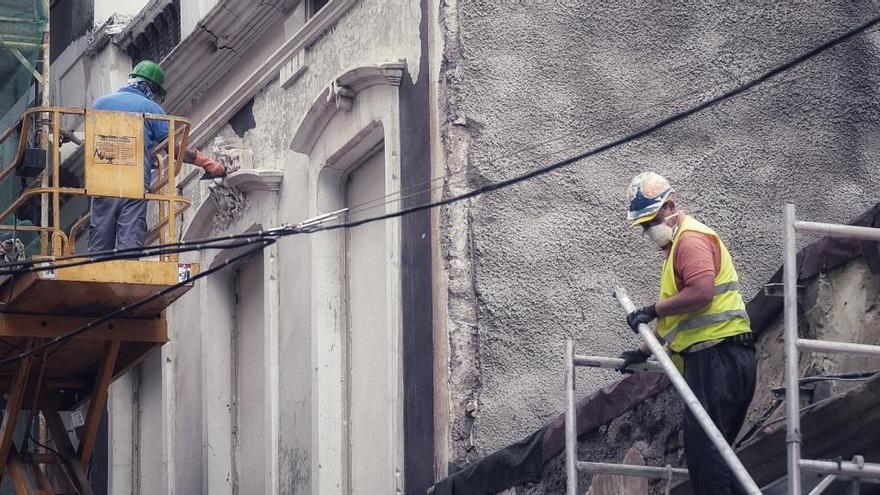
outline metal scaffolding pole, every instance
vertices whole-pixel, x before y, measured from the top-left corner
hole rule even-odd
[[[578,461],[577,469],[581,471],[615,475],[665,479],[671,476],[674,479],[686,479],[689,475],[687,469],[676,468],[633,465]]]
[[[570,338],[566,340],[565,363],[566,400],[565,413],[565,432],[566,440],[565,444],[566,460],[567,488],[566,495],[577,495],[577,484],[578,486],[576,453],[577,445],[577,433],[575,403],[575,373],[574,350],[573,342]]]
[[[802,459],[799,464],[801,468],[805,471],[821,474],[831,474],[858,478],[867,477],[880,478],[880,464],[872,463],[860,463],[849,461],[829,461]]]
[[[832,353],[841,353],[854,355],[873,356],[880,356],[880,347],[873,345],[849,343],[845,342],[826,341],[810,339],[801,339],[797,341],[799,349],[808,351]]]
[[[837,479],[837,475],[829,475],[824,478],[810,491],[808,495],[820,495]]]
[[[784,355],[785,363],[784,372],[787,432],[786,437],[788,488],[788,495],[802,495],[799,463],[801,455],[801,438],[799,408],[799,390],[797,310],[797,281],[795,215],[794,205],[788,204],[784,207],[783,264],[784,302]]]
[[[801,459],[801,448],[799,380],[799,350],[818,352],[873,356],[880,356],[880,346],[799,338],[798,331],[797,290],[797,263],[796,236],[798,231],[809,232],[834,237],[880,242],[880,228],[798,221],[794,204],[785,204],[783,217],[784,229],[784,262],[783,267],[784,305],[785,375],[786,403],[788,495],[801,495],[801,471],[805,471],[838,476],[867,477],[880,478],[880,464],[866,464],[861,457],[856,457],[857,462],[837,462]],[[824,479],[814,492],[819,493],[834,480],[830,475]]]
[[[612,358],[597,356],[587,356],[574,354],[574,362],[575,366],[580,366],[597,368],[618,369],[624,364],[624,360],[620,358]],[[644,363],[635,364],[628,366],[628,370],[636,371],[663,372],[662,367],[657,363],[653,361],[648,361]]]
[[[565,429],[566,485],[566,495],[578,495],[578,471],[650,478],[688,478],[687,469],[673,468],[671,466],[659,467],[577,461],[577,448],[577,422],[575,406],[576,366],[600,368],[618,368],[624,363],[624,359],[579,355],[575,354],[573,341],[569,338],[566,342],[565,361],[564,365],[565,369],[566,394],[565,405]],[[662,371],[662,367],[653,361],[631,366],[634,371]]]
[[[808,232],[830,237],[856,239],[856,240],[875,241],[880,242],[880,229],[875,228],[849,225],[820,223],[801,221],[794,221],[794,227],[797,231]],[[792,208],[792,217],[794,220],[794,206],[790,205]]]
[[[760,490],[714,423],[708,415],[682,376],[678,371],[663,347],[654,336],[652,330],[645,324],[639,324],[639,333],[683,400],[723,458],[742,487],[749,495],[762,495]],[[615,292],[616,297],[626,312],[630,313],[637,310],[624,289],[618,288]]]

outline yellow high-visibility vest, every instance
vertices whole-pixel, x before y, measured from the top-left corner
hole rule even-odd
[[[697,344],[717,340],[751,331],[749,319],[739,287],[739,282],[730,254],[718,235],[713,230],[687,215],[675,235],[670,253],[664,264],[660,286],[660,302],[679,293],[675,280],[674,261],[676,249],[683,233],[690,231],[698,232],[711,236],[717,241],[720,248],[720,269],[715,278],[715,296],[709,305],[696,312],[662,317],[657,320],[657,332],[666,342],[672,352],[677,353]]]

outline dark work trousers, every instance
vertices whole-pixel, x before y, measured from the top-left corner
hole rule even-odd
[[[733,443],[743,424],[756,387],[756,360],[754,347],[750,344],[735,344],[724,343],[684,356],[684,377],[698,399],[729,444]],[[684,441],[685,455],[692,487],[696,495],[724,495],[745,493],[721,456],[691,412],[686,408],[684,426]]]
[[[116,249],[136,248],[144,246],[146,231],[146,212],[147,202],[143,200],[109,197],[94,197],[92,201],[88,245],[88,251],[93,252]]]

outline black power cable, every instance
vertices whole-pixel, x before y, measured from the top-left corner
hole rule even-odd
[[[796,57],[773,68],[753,79],[716,97],[665,118],[639,131],[579,154],[511,178],[491,183],[464,193],[433,202],[415,206],[389,213],[340,224],[316,227],[307,231],[316,232],[346,228],[351,228],[378,221],[385,220],[453,203],[474,197],[484,193],[499,190],[551,172],[576,162],[602,153],[616,147],[638,140],[685,118],[737,96],[788,70],[797,66],[821,53],[842,43],[880,23],[880,15]]]
[[[212,269],[194,276],[190,281],[196,280],[225,267],[230,263],[251,255],[275,242],[276,238],[290,235],[351,228],[374,222],[395,218],[473,198],[484,193],[496,191],[549,173],[584,159],[597,155],[614,148],[640,139],[681,120],[737,96],[802,63],[829,49],[842,43],[880,23],[880,15],[796,57],[769,70],[747,82],[716,97],[665,118],[641,130],[579,154],[511,178],[495,182],[458,195],[380,215],[333,225],[316,225],[302,228],[287,226],[265,231],[224,236],[225,240],[248,239],[252,242],[263,242],[260,246],[242,255],[237,256]],[[183,282],[136,303],[130,307],[121,308],[67,334],[55,338],[28,352],[0,359],[0,366],[14,362],[41,350],[65,343],[71,338],[134,308],[147,303],[184,284]],[[115,256],[142,257],[133,254],[149,252],[149,249],[135,248],[130,250],[112,250],[93,254],[92,259],[74,263],[84,264],[106,261]],[[193,250],[194,241],[185,241],[157,247],[162,248]],[[27,266],[27,263],[17,263],[5,266],[0,263],[0,268],[11,266]],[[215,241],[206,239],[203,245]],[[29,266],[28,271],[35,271],[34,266]],[[22,273],[20,268],[11,273]],[[41,266],[43,270],[51,267]],[[106,253],[106,258],[100,258]]]
[[[30,266],[14,269],[0,269],[0,275],[20,274],[67,268],[116,260],[137,259],[146,257],[180,253],[192,251],[200,251],[214,249],[230,249],[252,245],[263,239],[271,239],[271,237],[261,236],[254,232],[254,235],[243,236],[236,242],[218,243],[226,238],[218,238],[218,241],[212,241],[201,243],[189,243],[175,247],[163,247],[137,248],[118,254],[101,257],[88,255],[90,257],[75,256],[67,259],[75,258],[75,261],[57,264],[49,264],[42,260],[35,260]]]
[[[58,265],[59,268],[112,260],[155,255],[168,247],[175,252],[193,251],[206,248],[198,245],[227,240],[250,238],[279,237],[301,233],[308,233],[355,227],[369,223],[398,217],[413,213],[446,205],[505,188],[541,176],[579,161],[602,153],[616,147],[635,141],[708,108],[712,107],[741,94],[841,43],[873,27],[880,22],[880,15],[866,22],[796,57],[769,70],[745,83],[718,96],[667,117],[641,130],[582,153],[514,177],[485,185],[462,194],[384,214],[339,224],[302,229],[286,226],[264,231],[158,245],[150,248],[137,248],[106,250],[89,254],[87,260],[83,260],[82,256],[74,255],[0,264],[0,274],[21,273],[25,267],[31,267],[26,271],[39,271],[54,268],[47,261],[55,262],[70,259],[78,259],[75,265]],[[34,268],[38,264],[43,264],[38,268]]]
[[[27,351],[1,359],[0,366],[16,362],[27,357],[66,343],[73,338],[94,328],[110,320],[121,316],[130,311],[138,308],[162,297],[190,283],[219,271],[239,261],[261,252],[264,248],[276,242],[273,238],[267,240],[251,242],[259,245],[240,254],[225,260],[220,264],[185,280],[161,290],[151,296],[140,300],[129,306],[122,307],[97,319],[60,336],[54,338]]]

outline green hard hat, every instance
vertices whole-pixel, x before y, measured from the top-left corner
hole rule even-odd
[[[130,76],[138,76],[153,82],[157,87],[160,96],[164,96],[166,93],[164,86],[165,75],[163,70],[156,62],[149,60],[143,60],[136,65],[130,74]]]

